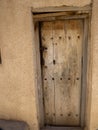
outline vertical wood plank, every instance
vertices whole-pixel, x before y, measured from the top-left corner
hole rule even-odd
[[[53,30],[52,32],[53,27],[53,23],[51,22],[45,22],[42,24],[41,33],[42,45],[43,57],[42,55],[43,59],[42,58],[43,62],[43,66],[42,64],[43,69],[42,67],[43,73],[42,71],[43,75],[43,84],[44,98],[44,102],[45,114],[45,118],[46,124],[51,125],[56,123],[54,123],[55,121],[55,106],[54,102],[55,104],[54,95],[54,83],[53,76],[54,78],[53,73],[54,75],[53,70],[53,42],[52,44],[53,40]]]
[[[82,68],[83,66],[82,77],[82,90],[81,97],[82,95],[81,106],[81,127],[84,127],[85,119],[85,114],[86,108],[85,110],[86,106],[86,97],[87,83],[87,68],[88,56],[87,58],[88,54],[88,33],[89,23],[88,25],[89,21],[90,20],[86,19],[84,21],[84,29],[83,34],[84,32],[83,43],[83,53],[82,51],[83,55],[83,61]]]
[[[67,70],[68,69],[64,70],[64,66],[65,68],[69,68],[67,66],[66,57],[65,59],[66,53],[66,44],[64,44],[65,42],[65,37],[64,26],[65,24],[64,23],[66,22],[62,21],[55,21],[54,24],[53,36],[54,38],[54,57],[56,64],[54,65],[54,69],[55,85],[55,99],[56,115],[56,125],[63,125],[65,124],[66,116],[67,115],[65,115],[67,111],[66,104],[67,101],[64,95],[64,94],[66,90],[66,88],[64,88],[65,84],[65,80],[67,79],[64,79],[63,72],[65,71],[69,71]]]
[[[39,97],[38,102],[39,105],[38,110],[38,115],[40,127],[42,127],[44,124],[44,118],[43,113],[44,115],[43,104],[43,97],[42,99],[43,96],[42,91],[42,87],[41,72],[41,68],[40,64],[41,66],[40,55],[40,50],[39,52],[40,48],[39,40],[40,42],[39,37],[39,23],[37,22],[34,23],[35,27],[34,25],[35,37],[35,44],[36,42],[35,46],[36,52],[36,57],[37,71],[37,77],[36,75],[37,79],[38,95],[38,99]]]
[[[56,117],[56,124],[59,125],[79,125],[80,121],[80,111],[81,85],[81,71],[82,49],[82,25],[81,21],[77,20],[67,20],[64,22],[65,21],[61,22],[62,21],[55,22],[54,27],[54,32],[55,42],[53,43],[57,43],[55,51],[55,58],[56,62],[55,67],[55,90],[55,99]]]

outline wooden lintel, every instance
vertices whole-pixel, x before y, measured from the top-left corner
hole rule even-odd
[[[88,15],[86,14],[82,15],[74,15],[70,16],[72,15],[62,16],[54,16],[46,17],[34,18],[33,16],[34,21],[40,21],[38,22],[43,21],[53,21],[58,20],[62,20],[66,19],[64,20],[71,19],[83,19],[88,17]]]
[[[34,20],[35,19],[39,19],[42,18],[51,17],[56,16],[54,17],[59,16],[65,16],[72,15],[72,12],[69,13],[65,12],[58,12],[56,13],[50,13],[38,14],[33,15]]]
[[[34,13],[38,13],[51,12],[56,12],[69,11],[91,11],[91,5],[86,5],[88,6],[80,7],[72,7],[74,6],[70,7],[66,6],[54,7],[50,7],[36,8],[32,8],[32,12]]]

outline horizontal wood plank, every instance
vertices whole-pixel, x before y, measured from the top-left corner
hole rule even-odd
[[[37,18],[39,17],[35,18],[35,16],[33,16],[34,21],[40,21],[38,22],[43,21],[51,21],[60,20],[64,20],[77,19],[83,19],[88,17],[90,15],[85,14],[83,15],[74,15],[70,16],[72,15],[67,16],[69,15],[63,16],[53,16],[45,17],[41,17]]]
[[[41,12],[39,13],[44,12],[56,12],[69,11],[80,11],[78,10],[82,11],[86,10],[84,11],[90,11],[91,10],[91,6],[89,4],[88,6],[80,7],[70,7],[66,6],[56,7],[50,7],[36,8],[32,8],[32,12],[34,13],[38,13]]]
[[[68,12],[59,12],[55,13],[50,13],[38,14],[34,14],[33,17],[34,19],[37,18],[35,19],[47,17],[58,16],[62,16],[67,15],[67,16],[71,14],[72,14],[72,12],[66,13]]]

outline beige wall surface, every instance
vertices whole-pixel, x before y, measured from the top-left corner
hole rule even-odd
[[[26,121],[30,126],[31,128],[36,130],[38,126],[37,119],[36,105],[35,98],[35,87],[34,89],[35,83],[35,73],[34,75],[35,66],[33,62],[35,62],[34,58],[34,49],[33,44],[34,46],[32,20],[31,9],[27,7],[22,6],[16,2],[16,3],[11,0],[5,1],[7,0],[4,0],[0,1],[0,46],[2,58],[2,65],[0,65],[0,118],[3,119],[13,119]]]
[[[92,0],[47,0],[34,0],[0,0],[0,47],[2,58],[2,63],[0,66],[0,119],[13,119],[26,121],[30,126],[31,130],[38,130],[38,125],[37,104],[36,100],[37,96],[36,87],[37,87],[36,82],[36,64],[35,60],[36,58],[34,37],[32,16],[31,11],[31,7],[35,8],[53,6],[85,6],[90,4]],[[97,70],[98,62],[98,55],[97,57],[98,49],[98,43],[97,45],[98,39],[98,13],[96,13],[98,9],[98,0],[93,0],[93,8],[91,28],[92,40],[93,48],[93,61],[92,78],[92,82],[91,115],[89,129],[87,130],[94,130],[98,129],[98,86],[97,88],[98,82],[98,68]]]
[[[92,59],[93,59],[92,74],[92,91],[91,106],[91,111],[90,130],[97,130],[98,128],[98,12],[97,14],[98,10],[98,0],[94,0],[93,3],[92,15],[91,28],[92,45],[93,55]]]
[[[34,0],[33,3],[31,2],[33,5],[33,7],[37,7],[35,8],[40,7],[53,6],[83,6],[87,5],[91,3],[91,0],[49,0],[47,3],[47,0],[41,0],[37,2],[37,0]],[[31,1],[32,1],[33,0],[31,0]]]
[[[16,0],[4,0],[5,2],[8,1],[6,2],[14,1],[12,2],[13,4],[17,3],[22,4],[27,6],[31,7],[31,6],[35,8],[43,7],[56,6],[83,6],[91,4],[91,1],[93,0],[17,0],[17,1],[16,3]]]

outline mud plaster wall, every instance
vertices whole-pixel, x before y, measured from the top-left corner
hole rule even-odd
[[[93,53],[92,57],[93,61],[92,72],[92,89],[91,104],[91,115],[90,120],[91,118],[90,123],[90,129],[93,130],[97,130],[98,128],[98,13],[95,12],[98,12],[98,0],[94,0],[93,3],[92,17],[91,30],[92,34],[91,32],[92,42],[92,47]]]
[[[0,46],[2,58],[2,63],[0,66],[0,118],[3,119],[13,119],[26,121],[30,126],[31,130],[38,130],[37,108],[37,104],[36,99],[37,95],[36,88],[36,69],[35,62],[36,58],[35,54],[35,47],[33,27],[32,20],[31,7],[36,8],[40,7],[57,6],[65,6],[63,5],[72,6],[83,6],[91,4],[91,0],[49,0],[47,3],[47,0],[0,0]],[[97,57],[98,49],[98,43],[97,45],[98,39],[98,17],[96,11],[97,13],[98,7],[98,0],[94,0],[93,3],[93,11],[91,28],[92,34],[92,41],[93,59],[92,80],[92,93],[90,115],[90,125],[88,122],[88,130],[96,130],[98,127],[98,89],[97,85],[98,79],[98,68],[97,70],[98,62],[98,55]]]

